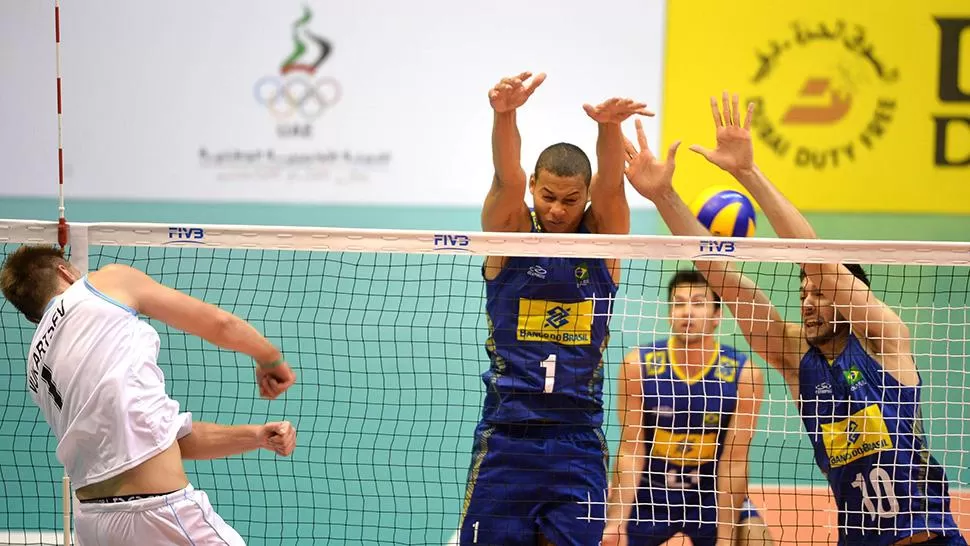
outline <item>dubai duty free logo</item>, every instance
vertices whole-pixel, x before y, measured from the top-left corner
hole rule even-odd
[[[809,22],[791,21],[789,31],[756,48],[757,69],[751,80],[754,96],[749,99],[756,105],[751,132],[775,154],[790,161],[796,167],[818,170],[835,169],[859,161],[885,137],[897,115],[897,101],[893,87],[901,74],[891,60],[880,56],[873,33],[861,25],[842,20]]]
[[[319,69],[332,52],[333,48],[330,42],[312,31],[309,25],[313,17],[310,7],[304,7],[303,14],[292,26],[293,49],[281,64],[278,75],[266,75],[255,82],[253,91],[256,102],[270,113],[278,121],[277,130],[279,137],[312,137],[312,123],[338,102],[342,92],[340,84],[332,77],[319,74]]]

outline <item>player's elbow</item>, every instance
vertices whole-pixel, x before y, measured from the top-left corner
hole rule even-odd
[[[240,337],[243,323],[241,319],[224,310],[216,308],[209,319],[207,327],[212,333],[212,338],[224,343],[230,343]]]
[[[747,496],[748,490],[747,463],[737,460],[729,460],[720,462],[718,470],[718,490],[724,493],[741,498]]]
[[[193,432],[177,440],[179,448],[183,460],[193,460],[201,458],[199,452],[197,439],[198,439],[197,433]]]
[[[767,332],[761,332],[745,331],[745,339],[748,343],[752,351],[768,363],[772,365],[779,359],[780,349],[771,343],[771,334]]]
[[[646,459],[641,443],[633,439],[622,439],[617,452],[617,467],[629,472],[638,472],[644,464]]]
[[[894,316],[892,316],[881,322],[886,328],[886,337],[898,342],[912,339],[911,331],[908,325]]]

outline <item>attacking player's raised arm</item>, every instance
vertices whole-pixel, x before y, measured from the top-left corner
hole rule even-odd
[[[146,315],[179,330],[198,336],[217,346],[249,355],[257,362],[257,377],[262,397],[275,398],[295,382],[295,376],[283,359],[281,352],[248,322],[222,309],[159,283],[138,269],[113,263],[88,276],[89,281],[95,288]]]
[[[595,106],[584,104],[584,110],[598,125],[597,152],[597,171],[590,186],[590,207],[587,220],[587,227],[595,233],[612,234],[628,234],[630,230],[630,211],[626,196],[624,184],[624,166],[625,162],[624,139],[621,128],[621,123],[632,115],[654,116],[654,113],[646,108],[646,104],[636,102],[630,99],[613,98]]]
[[[516,121],[516,110],[525,103],[538,86],[545,80],[545,74],[539,74],[532,78],[531,72],[524,72],[516,76],[503,79],[487,93],[493,110],[492,150],[494,171],[493,180],[483,206],[482,215],[482,229],[486,231],[513,232],[529,230],[529,213],[524,200],[527,182],[527,176],[521,165],[521,140]]]
[[[742,332],[754,351],[782,373],[791,386],[797,381],[798,360],[804,352],[805,347],[800,325],[785,322],[770,300],[751,279],[744,275],[732,264],[727,262],[695,260],[695,266],[705,277],[712,290],[719,295],[734,316]],[[628,156],[627,177],[640,194],[654,202],[663,219],[673,234],[685,236],[710,236],[673,188],[672,183],[678,141],[669,148],[667,162],[660,162],[650,151],[639,120],[636,124],[640,150],[630,142],[626,143]]]
[[[603,541],[603,546],[621,544],[621,538],[625,535],[627,522],[636,499],[636,490],[646,462],[643,419],[643,393],[639,349],[634,349],[626,355],[618,376],[617,411],[621,429],[621,435],[609,491],[606,516],[607,520]]]
[[[745,499],[748,495],[748,476],[749,450],[760,412],[760,403],[763,396],[763,379],[761,371],[755,367],[754,363],[749,361],[742,370],[738,379],[737,405],[724,440],[724,448],[717,469],[718,538],[720,542],[733,544],[734,531]]]

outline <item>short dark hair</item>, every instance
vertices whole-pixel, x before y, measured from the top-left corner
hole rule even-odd
[[[57,265],[67,265],[63,250],[57,247],[45,245],[24,245],[9,255],[0,270],[0,290],[6,299],[32,322],[39,322],[43,314],[45,306],[55,294],[58,282]]]
[[[538,180],[539,170],[545,170],[554,175],[563,177],[582,176],[587,189],[591,182],[592,170],[589,158],[579,147],[569,143],[561,142],[548,147],[539,154],[535,168],[535,175]]]
[[[710,288],[706,278],[699,271],[692,269],[679,269],[673,276],[668,283],[668,301],[672,300],[672,292],[678,286],[687,284],[694,285],[702,285]],[[715,308],[720,308],[721,304],[720,296],[712,289],[711,289],[714,299]]]
[[[860,264],[851,263],[847,264],[843,264],[853,275],[857,279],[864,283],[867,287],[871,287],[870,281],[863,267]],[[800,270],[800,281],[805,279],[807,275],[802,267]]]

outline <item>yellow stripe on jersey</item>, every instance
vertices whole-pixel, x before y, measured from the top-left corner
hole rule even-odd
[[[654,430],[651,452],[651,456],[664,459],[683,467],[696,466],[715,460],[718,446],[718,435],[716,431],[704,434],[694,433],[676,433],[659,427]]]
[[[841,467],[861,458],[879,452],[893,449],[892,440],[890,436],[879,405],[872,404],[853,414],[846,419],[827,424],[821,424],[822,439],[831,467]]]
[[[589,300],[580,302],[568,303],[520,298],[516,336],[518,341],[550,342],[562,345],[590,345],[592,340],[593,302]]]
[[[646,376],[653,376],[662,374],[667,368],[667,354],[666,350],[657,350],[644,355],[643,360],[646,370],[645,372]]]
[[[722,376],[720,369],[725,363],[737,365],[736,361],[726,356],[722,355],[719,343],[715,341],[712,354],[706,363],[691,376],[688,376],[681,364],[677,362],[675,355],[678,348],[677,338],[671,337],[668,342],[668,346],[667,350],[672,369],[677,378],[691,385],[701,380],[708,375],[713,367],[717,366],[719,377],[728,381],[733,381],[734,376],[732,374],[730,378]]]
[[[739,364],[737,360],[722,354],[719,361],[718,366],[715,372],[715,377],[728,382],[732,382],[736,381]]]

